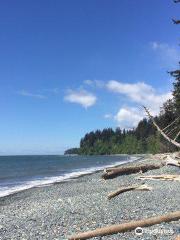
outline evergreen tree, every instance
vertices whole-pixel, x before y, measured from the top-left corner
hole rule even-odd
[[[174,104],[176,116],[179,116],[180,114],[180,71],[179,69],[174,71],[169,72],[171,75],[172,76],[175,78],[175,82],[172,84],[174,85],[173,96]],[[180,24],[180,20],[173,20],[174,24]],[[175,3],[179,3],[180,1],[180,0],[174,0]],[[180,65],[180,62],[179,63]]]
[[[176,117],[180,115],[180,70],[178,70],[170,72],[171,76],[173,76],[174,77],[176,82],[173,83],[174,87],[174,89],[172,93],[173,94],[174,108]]]
[[[174,101],[171,99],[167,100],[163,105],[164,106],[160,108],[160,112],[159,121],[161,128],[164,128],[169,125],[169,123],[173,122],[175,119],[175,110]]]

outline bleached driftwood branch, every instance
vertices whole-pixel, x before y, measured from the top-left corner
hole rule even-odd
[[[151,187],[149,187],[145,185],[141,185],[143,186],[138,186],[122,187],[120,188],[108,195],[108,199],[114,198],[116,196],[122,193],[133,190],[133,191],[136,190],[134,191],[140,190],[151,191],[154,189]]]
[[[166,174],[168,175],[154,175],[140,176],[135,179],[140,180],[154,180],[167,181],[171,181],[180,182],[180,176],[178,175],[172,175]]]
[[[176,140],[180,134],[180,130],[174,139],[176,142]]]
[[[170,135],[170,133],[171,133],[179,127],[177,126],[175,127],[171,130],[170,131],[168,130],[165,131],[165,134]]]
[[[171,123],[163,129],[161,130],[163,131],[167,129],[177,121],[180,117],[177,118]],[[145,108],[144,105],[143,107]]]
[[[172,125],[175,121],[162,130],[158,125],[155,120],[154,117],[153,117],[145,106],[143,106],[147,114],[152,121],[154,125],[164,138],[177,147],[180,148],[180,142],[179,144],[176,140],[177,138],[180,134],[180,131],[173,140],[172,138],[171,138],[163,131]],[[176,120],[177,122],[177,119]]]
[[[176,212],[171,213],[156,217],[146,219],[138,221],[135,221],[118,225],[107,227],[100,229],[83,233],[77,235],[73,235],[68,237],[69,240],[87,239],[95,237],[104,236],[130,231],[135,229],[138,227],[145,227],[154,225],[159,224],[165,222],[178,221],[180,218],[180,211]]]
[[[166,165],[172,165],[178,167],[180,167],[180,165],[179,161],[178,161],[174,159],[169,156],[167,156],[166,163]]]

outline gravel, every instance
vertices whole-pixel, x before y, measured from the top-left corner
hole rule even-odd
[[[99,172],[72,180],[68,182],[55,184],[27,190],[0,199],[0,239],[5,240],[17,240],[26,239],[30,240],[39,239],[52,239],[65,240],[70,235],[113,225],[161,215],[179,210],[180,198],[180,183],[167,181],[159,181],[145,180],[147,185],[153,187],[153,191],[133,191],[124,193],[110,200],[107,199],[107,195],[121,186],[136,185],[140,185],[142,181],[134,179],[140,174],[119,177],[111,180],[101,180],[101,176],[102,172]],[[167,240],[172,239],[176,236],[180,235],[180,221],[165,223],[149,227],[143,229],[144,233],[140,236],[136,235],[134,231],[103,237],[92,238],[95,239],[109,240],[125,239],[129,240],[144,239],[154,239]],[[166,166],[160,169],[147,172],[142,175],[163,174],[179,174],[180,170],[176,167],[170,166]],[[132,163],[125,164],[125,165],[148,164],[148,161],[142,162],[139,160]],[[157,164],[160,161],[149,161]]]

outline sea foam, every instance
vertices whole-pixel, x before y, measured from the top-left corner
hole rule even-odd
[[[54,183],[58,183],[72,180],[73,179],[78,178],[78,177],[93,173],[93,172],[97,172],[109,167],[113,167],[117,166],[130,162],[132,162],[142,157],[131,156],[125,161],[117,161],[111,164],[103,165],[104,166],[85,168],[79,169],[75,171],[67,173],[63,175],[59,176],[45,177],[41,179],[29,181],[27,181],[22,184],[16,186],[10,187],[1,187],[0,190],[0,197],[4,197],[9,195],[12,194],[25,190],[35,187],[41,187],[53,184]]]

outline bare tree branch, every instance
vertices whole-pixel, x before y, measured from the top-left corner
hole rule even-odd
[[[180,134],[180,130],[174,139],[175,142],[176,140]]]
[[[169,132],[168,131],[170,130],[165,131],[165,134],[170,135],[170,133],[171,133],[180,126],[177,126],[175,127]]]
[[[148,109],[144,106],[143,106],[147,114],[152,121],[154,125],[164,138],[174,145],[178,147],[179,149],[180,147],[180,143],[176,142],[174,138],[174,140],[172,139],[168,136],[164,132],[158,125],[154,119],[154,117],[149,113]]]
[[[175,123],[180,117],[179,117],[177,118],[173,121],[173,122],[163,129],[161,130],[164,131],[165,130]],[[144,107],[144,106],[143,105],[143,107]]]

